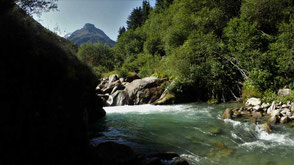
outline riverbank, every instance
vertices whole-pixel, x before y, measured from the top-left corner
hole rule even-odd
[[[260,100],[262,99],[256,98],[251,98],[247,100],[245,105],[241,107],[237,108],[232,108],[226,109],[223,115],[224,120],[225,119],[231,119],[236,120],[247,121],[255,123],[267,124],[269,128],[271,123],[272,124],[284,124],[289,123],[287,124],[293,125],[294,123],[294,102],[288,101],[286,103],[278,102],[273,101],[272,103],[265,103]],[[269,130],[271,129],[266,129]]]

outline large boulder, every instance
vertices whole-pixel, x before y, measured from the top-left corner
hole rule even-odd
[[[81,63],[75,55],[75,50],[73,45],[62,38],[50,32],[20,10],[16,5],[14,9],[1,10],[0,15],[0,38],[6,40],[1,45],[0,76],[1,74],[0,89],[2,97],[1,102],[1,112],[0,119],[1,127],[0,154],[0,164],[74,164],[87,164],[88,142],[88,125],[94,122],[105,115],[101,102],[95,93],[95,88],[98,83],[97,77],[93,73],[89,67]]]
[[[126,85],[125,91],[128,93],[130,100],[130,104],[137,104],[152,103],[148,101],[153,97],[153,102],[158,99],[161,95],[163,91],[164,90],[159,87],[163,84],[162,83],[166,81],[166,79],[159,79],[155,77],[146,77],[146,78],[134,80],[130,84]]]
[[[93,154],[91,159],[92,163],[91,161],[92,164],[107,165],[135,165],[136,163],[136,155],[132,148],[131,148],[128,146],[121,144],[109,141],[108,142],[104,142],[93,148]]]
[[[278,92],[278,96],[279,96],[283,97],[291,94],[291,89],[287,88],[283,88],[285,89],[280,89]]]
[[[111,95],[112,99],[112,103],[110,105],[114,106],[118,106],[127,105],[129,104],[129,97],[127,93],[123,90],[117,90],[116,92]]]
[[[256,106],[261,104],[261,100],[258,98],[251,98],[247,100],[246,103],[247,106]]]

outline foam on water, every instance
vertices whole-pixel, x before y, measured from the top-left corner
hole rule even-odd
[[[294,139],[291,138],[289,134],[285,133],[284,134],[280,133],[269,133],[265,131],[265,130],[261,128],[261,125],[255,125],[251,123],[241,123],[243,122],[236,121],[229,119],[225,119],[224,122],[232,125],[234,129],[231,132],[231,134],[232,138],[240,140],[242,143],[238,146],[247,147],[251,149],[255,147],[260,147],[266,149],[267,149],[279,146],[285,146],[289,147],[290,146],[294,146]],[[249,137],[246,141],[246,136]]]
[[[132,113],[146,114],[155,113],[159,113],[169,111],[179,111],[183,109],[184,107],[180,105],[174,106],[160,106],[145,104],[147,105],[142,105],[122,106],[104,107],[105,111],[109,114],[114,113],[121,113],[119,114]]]
[[[128,106],[130,105],[124,106],[120,106],[104,107],[104,111],[105,110],[107,114],[112,114],[116,113],[123,114],[129,113],[144,114],[166,113],[170,112],[177,113],[181,113],[181,115],[184,111],[186,117],[195,115],[196,114],[202,114],[208,117],[212,117],[212,116],[209,112],[212,108],[210,107],[204,108],[200,110],[195,110],[195,108],[190,107],[186,105],[168,105],[164,106],[160,105],[153,105],[147,104],[145,105],[134,105]]]

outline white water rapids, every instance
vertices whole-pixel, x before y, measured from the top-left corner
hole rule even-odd
[[[218,105],[198,104],[185,104],[181,105],[159,106],[150,105],[130,106],[104,107],[107,113],[107,117],[98,123],[97,128],[103,128],[96,131],[101,132],[97,138],[93,138],[91,142],[94,145],[102,141],[109,140],[129,145],[140,152],[151,151],[174,151],[180,154],[184,158],[188,160],[190,164],[274,164],[272,165],[294,164],[294,130],[286,126],[278,125],[273,128],[273,132],[268,133],[261,129],[259,125],[230,120],[222,120],[221,116],[226,107],[237,106],[234,104],[222,104]]]

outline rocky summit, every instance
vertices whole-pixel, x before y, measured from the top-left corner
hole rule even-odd
[[[95,27],[95,25],[88,23],[86,24],[85,24],[83,28],[80,29],[75,31],[65,39],[69,39],[68,40],[73,42],[78,46],[84,43],[90,42],[95,43],[103,43],[108,45],[111,47],[113,47],[115,43],[115,42],[108,37],[103,31]]]

